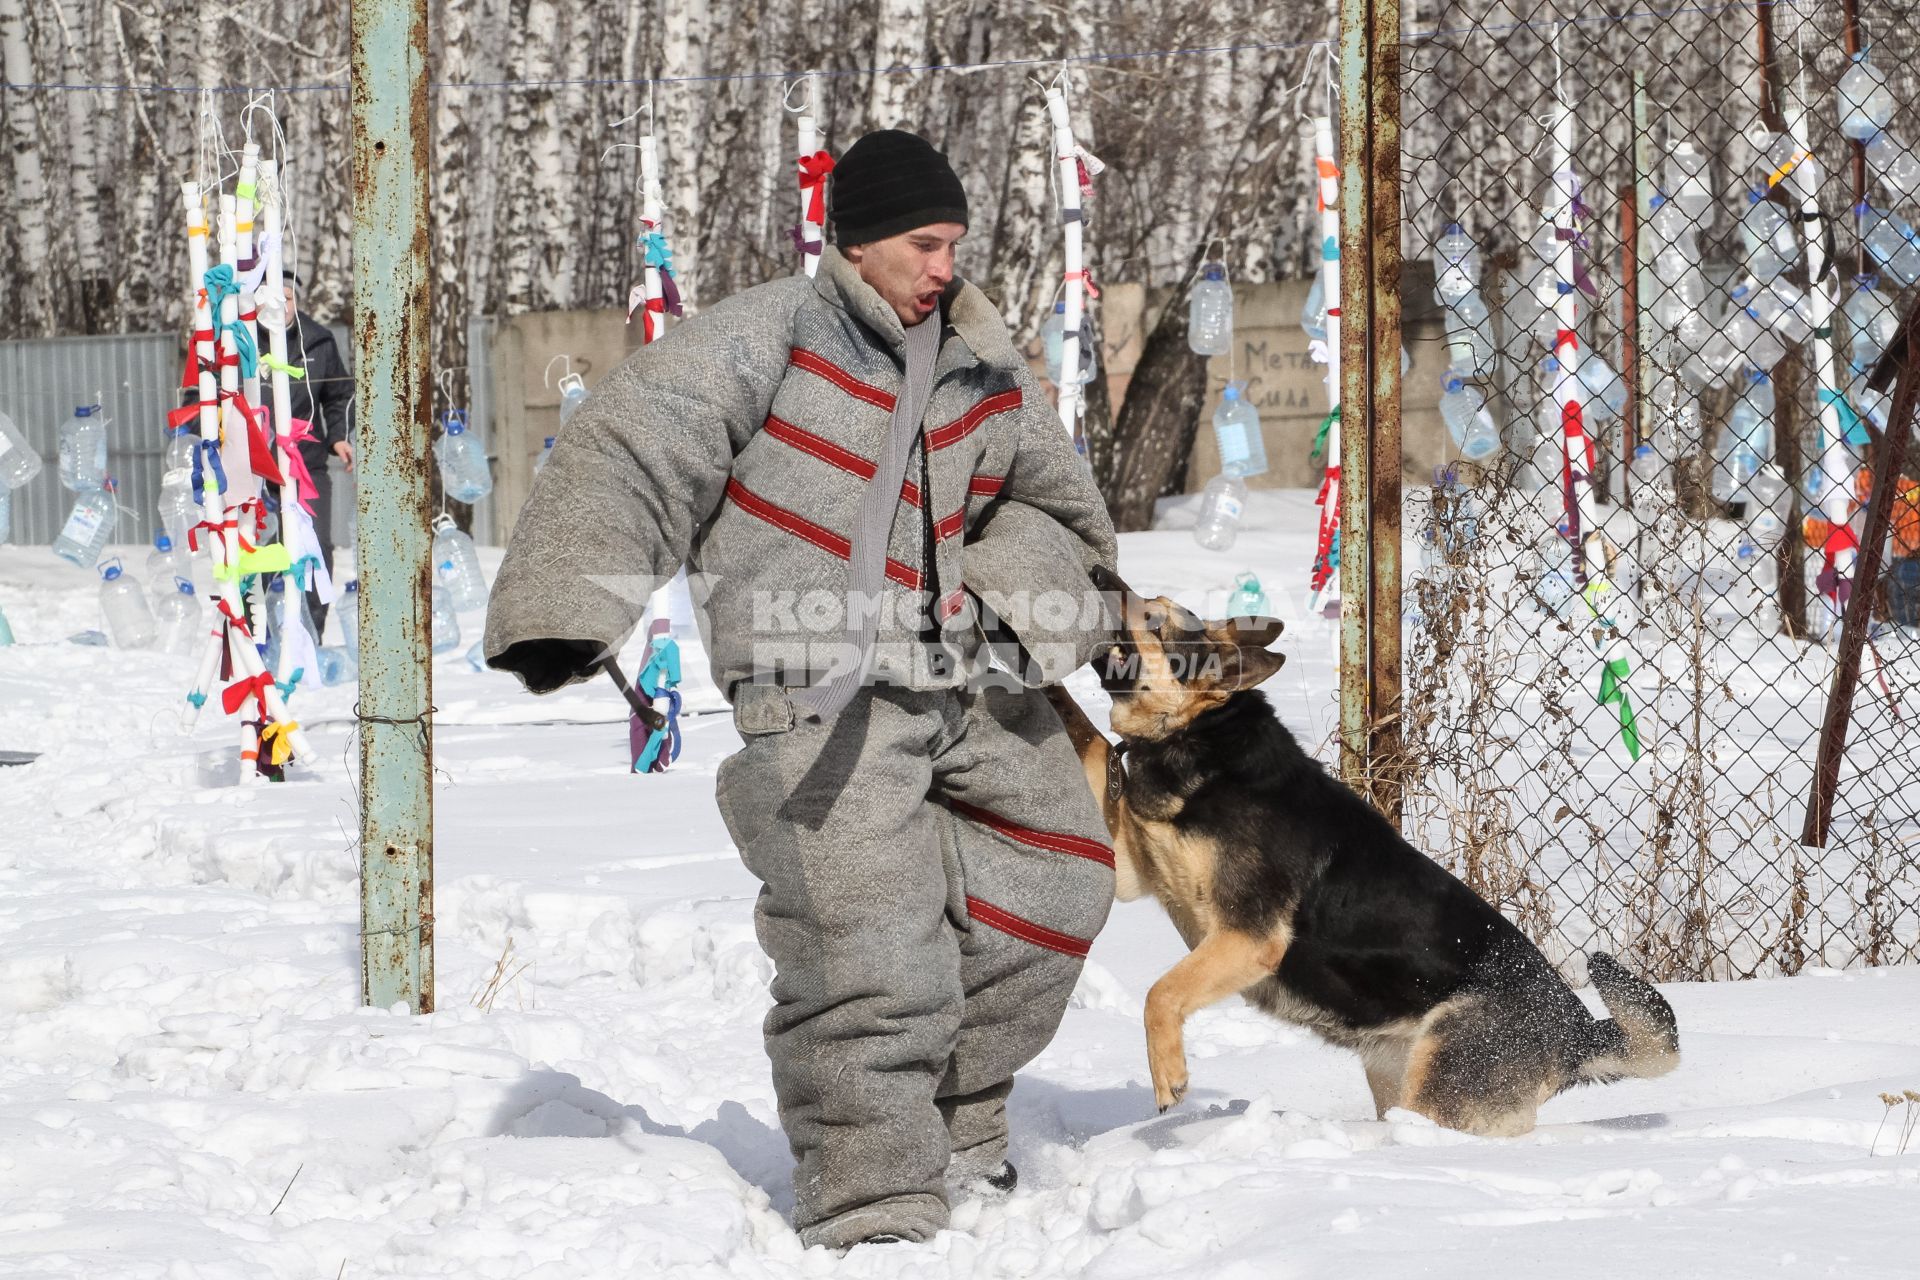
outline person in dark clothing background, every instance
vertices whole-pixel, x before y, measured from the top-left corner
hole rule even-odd
[[[291,362],[305,369],[305,378],[291,381],[290,407],[292,417],[311,421],[311,438],[298,446],[314,483],[313,524],[329,574],[333,567],[332,520],[332,487],[327,461],[338,456],[349,473],[355,465],[352,437],[354,383],[332,333],[324,324],[297,307],[295,289],[305,284],[289,269],[283,279],[287,311],[294,319],[287,332]],[[306,600],[318,635],[323,636],[328,609],[310,590]]]

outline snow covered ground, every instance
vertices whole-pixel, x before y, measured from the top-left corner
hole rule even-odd
[[[1911,1276],[1920,1271],[1920,1136],[1897,1156],[1900,1110],[1883,1126],[1882,1092],[1920,1088],[1920,968],[1811,973],[1789,980],[1665,987],[1681,1019],[1684,1065],[1668,1078],[1579,1091],[1547,1104],[1537,1133],[1516,1141],[1469,1140],[1406,1115],[1375,1121],[1357,1061],[1233,1002],[1200,1013],[1189,1030],[1194,1092],[1174,1113],[1154,1115],[1139,1020],[1144,991],[1182,948],[1151,902],[1117,906],[1057,1040],[1023,1076],[1012,1100],[1020,1189],[1006,1202],[959,1205],[952,1230],[928,1245],[804,1252],[787,1223],[789,1165],[758,1036],[769,972],[750,928],[754,890],[711,804],[714,766],[739,742],[724,715],[690,716],[683,759],[663,777],[626,774],[624,722],[609,690],[595,687],[540,700],[450,654],[436,669],[437,1012],[426,1017],[358,1008],[351,687],[302,690],[294,704],[320,755],[283,786],[206,786],[200,753],[226,754],[234,733],[210,713],[190,735],[178,723],[188,661],[65,643],[98,620],[94,580],[36,548],[0,548],[0,603],[22,643],[0,650],[0,748],[44,753],[0,783],[0,1276],[210,1278],[363,1276],[584,1277],[1486,1276],[1609,1277],[1634,1261],[1678,1277]],[[1122,569],[1135,586],[1220,602],[1241,567],[1289,583],[1307,558],[1309,496],[1256,494],[1255,525],[1231,553],[1210,556],[1176,530],[1125,537]],[[1329,629],[1296,621],[1272,695],[1303,740],[1322,742],[1331,723]],[[486,1009],[474,1004],[504,956],[508,975]]]

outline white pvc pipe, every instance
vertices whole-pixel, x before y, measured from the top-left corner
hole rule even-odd
[[[1313,118],[1315,151],[1316,189],[1321,235],[1321,284],[1327,311],[1328,376],[1325,384],[1329,411],[1339,406],[1340,374],[1339,170],[1335,151],[1333,118],[1324,115]],[[1329,543],[1338,530],[1341,505],[1341,460],[1340,423],[1337,418],[1331,423],[1326,443],[1324,480],[1318,499],[1320,506],[1319,538],[1316,544],[1315,565],[1317,570],[1320,543]],[[1340,575],[1336,569],[1309,598],[1308,613],[1319,614],[1330,604],[1340,604]]]
[[[642,202],[643,234],[661,231],[664,215],[660,184],[657,141],[651,134],[641,138]],[[667,316],[663,310],[656,311],[652,304],[663,297],[660,269],[647,265],[644,269],[645,308],[647,313],[643,318],[643,343],[658,340],[664,331]]]
[[[800,219],[803,268],[808,276],[815,276],[821,255],[804,247],[810,244],[824,244],[824,222],[811,220],[812,191],[803,183],[800,188]],[[798,115],[798,140],[799,156],[802,160],[817,153],[822,148],[815,113],[817,104],[815,76],[809,75],[804,78],[807,107]]]
[[[1052,126],[1052,139],[1057,164],[1059,199],[1064,231],[1064,335],[1061,354],[1058,411],[1063,424],[1071,436],[1080,412],[1083,394],[1079,376],[1081,365],[1081,335],[1084,313],[1084,289],[1083,228],[1077,156],[1066,97],[1058,87],[1047,90],[1046,99]]]
[[[1578,336],[1579,310],[1574,235],[1576,228],[1577,181],[1573,167],[1575,122],[1572,104],[1560,92],[1561,77],[1556,77],[1556,98],[1552,134],[1554,197],[1552,221],[1558,231],[1554,264],[1557,287],[1552,309],[1556,332],[1551,345],[1558,367],[1553,379],[1552,398],[1560,408],[1563,470],[1561,480],[1563,491],[1571,484],[1571,500],[1565,509],[1566,531],[1577,569],[1576,586],[1584,588],[1588,571],[1583,544],[1598,533],[1598,518],[1592,482],[1593,447],[1585,428],[1578,368],[1582,358]]]

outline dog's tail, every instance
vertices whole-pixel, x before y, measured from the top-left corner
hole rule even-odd
[[[1679,1047],[1676,1018],[1670,1005],[1651,984],[1627,972],[1610,954],[1595,951],[1587,956],[1588,975],[1612,1017],[1594,1022],[1592,1044],[1577,1070],[1581,1080],[1604,1082],[1627,1077],[1654,1077],[1668,1073],[1679,1064]]]

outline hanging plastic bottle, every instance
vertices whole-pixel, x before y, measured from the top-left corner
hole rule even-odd
[[[304,632],[304,642],[296,647],[295,655],[316,648],[317,642],[304,591],[293,585],[290,575],[281,574],[274,577],[267,590],[269,616],[268,639],[263,654],[265,669],[279,674],[281,665],[281,652],[293,629],[297,628]],[[295,671],[305,671],[303,666]]]
[[[30,446],[14,422],[4,413],[0,413],[0,492],[24,486],[39,473],[43,465],[41,458]]]
[[[443,433],[434,446],[439,462],[444,488],[450,498],[465,503],[473,503],[491,492],[493,482],[484,446],[468,428],[465,411],[454,409],[445,414]]]
[[[1436,244],[1432,260],[1436,282],[1436,298],[1443,305],[1453,305],[1477,288],[1481,276],[1482,261],[1473,238],[1465,233],[1459,223],[1450,223]]]
[[[1758,281],[1770,281],[1789,270],[1797,260],[1799,248],[1793,222],[1782,206],[1768,199],[1764,191],[1754,190],[1747,194],[1747,207],[1741,218],[1741,235],[1746,248],[1748,270]]]
[[[111,537],[117,517],[114,482],[109,476],[102,487],[78,495],[61,530],[51,548],[55,554],[83,568],[92,568],[99,559]]]
[[[1849,335],[1849,353],[1851,369],[1857,374],[1868,371],[1875,365],[1899,329],[1899,317],[1887,295],[1879,289],[1879,276],[1863,273],[1855,278],[1854,286],[1843,307]]]
[[[59,476],[62,485],[71,491],[85,493],[100,488],[105,478],[108,464],[108,423],[98,404],[76,406],[73,416],[61,426],[58,434]]]
[[[1269,468],[1257,410],[1243,397],[1241,383],[1229,383],[1223,391],[1221,401],[1212,419],[1223,471],[1231,471],[1243,478],[1262,474]]]
[[[1774,417],[1776,409],[1776,398],[1770,374],[1761,370],[1749,370],[1746,374],[1746,384],[1730,412],[1729,423],[1735,434],[1762,463],[1772,457],[1774,444]]]
[[[1625,381],[1597,351],[1589,349],[1582,353],[1576,375],[1587,396],[1587,403],[1596,418],[1618,418],[1625,409],[1628,391]]]
[[[1710,489],[1715,500],[1724,503],[1734,501],[1739,492],[1759,470],[1760,460],[1741,436],[1739,428],[1731,419],[1717,434],[1711,456]]]
[[[1311,340],[1325,342],[1328,337],[1328,312],[1326,301],[1323,273],[1315,271],[1301,313],[1301,328]]]
[[[549,436],[544,438],[543,448],[533,464],[533,470],[536,475],[540,472],[550,457],[555,443],[555,437]]]
[[[322,686],[335,686],[355,679],[357,675],[357,661],[353,650],[340,646],[324,646],[316,650]]]
[[[1494,372],[1497,349],[1490,312],[1476,287],[1469,287],[1465,294],[1445,307],[1445,323],[1450,363],[1454,369],[1471,376],[1486,376]]]
[[[1065,322],[1065,302],[1060,300],[1054,304],[1054,310],[1042,327],[1041,333],[1049,379],[1056,386],[1061,385],[1061,363],[1064,356]],[[1090,346],[1083,341],[1079,346],[1080,360],[1080,382],[1084,384],[1093,378],[1093,355]]]
[[[1195,541],[1204,549],[1222,551],[1230,548],[1236,539],[1248,497],[1248,491],[1244,482],[1237,474],[1223,471],[1210,480],[1203,492],[1194,530]]]
[[[1881,212],[1862,202],[1855,211],[1860,223],[1861,235],[1870,253],[1883,271],[1905,286],[1920,282],[1920,245],[1915,245],[1912,227],[1895,214]]]
[[[460,635],[458,620],[448,592],[444,587],[436,585],[432,588],[431,603],[431,650],[435,655],[450,651],[458,646]]]
[[[147,581],[154,586],[156,592],[176,578],[186,578],[190,576],[190,561],[185,549],[175,546],[169,534],[163,530],[155,534],[154,549],[148,556],[145,563]]]
[[[1841,133],[1848,138],[1863,142],[1887,127],[1895,110],[1896,103],[1883,75],[1870,60],[1867,50],[1863,49],[1852,56],[1851,64],[1840,79],[1837,88],[1838,109]]]
[[[199,600],[190,581],[184,575],[167,580],[155,580],[152,608],[158,631],[159,646],[166,652],[177,654],[197,654],[207,635]]]
[[[1209,261],[1203,265],[1201,279],[1194,284],[1190,293],[1189,326],[1189,347],[1195,353],[1205,356],[1224,355],[1230,350],[1233,334],[1234,307],[1231,287],[1227,281],[1224,263]]]
[[[1234,590],[1227,604],[1227,617],[1260,617],[1270,615],[1270,605],[1258,579],[1251,571],[1243,571],[1236,575]]]
[[[1714,200],[1710,178],[1708,157],[1696,148],[1690,140],[1683,139],[1674,145],[1670,155],[1662,188],[1675,212],[1691,230],[1697,231],[1710,221]]]
[[[1778,545],[1787,534],[1792,495],[1790,488],[1777,467],[1769,464],[1761,467],[1748,481],[1745,496],[1749,534],[1760,546],[1770,548]]]
[[[576,373],[569,373],[559,381],[558,388],[561,394],[559,409],[559,419],[562,429],[579,408],[587,400],[589,393],[582,377]]]
[[[1773,369],[1786,355],[1786,345],[1769,329],[1760,323],[1758,311],[1752,304],[1750,287],[1741,284],[1732,290],[1732,309],[1722,332],[1732,357],[1731,366],[1720,370],[1723,377],[1740,368],[1759,369]]]
[[[1444,382],[1440,405],[1441,416],[1463,457],[1476,462],[1484,460],[1500,447],[1500,437],[1482,393],[1478,388],[1467,384],[1456,372],[1450,370]]]
[[[1891,204],[1913,199],[1920,194],[1920,156],[1889,131],[1883,129],[1866,142],[1865,157],[1869,170],[1884,188]]]
[[[436,583],[446,589],[451,606],[457,611],[484,608],[487,602],[487,588],[481,566],[471,537],[457,528],[451,516],[442,514],[432,521],[433,537],[432,550]]]
[[[347,582],[342,591],[340,600],[330,614],[340,621],[341,634],[348,649],[357,652],[357,632],[359,617],[359,588],[357,578]]]
[[[1812,336],[1813,328],[1810,318],[1811,304],[1804,289],[1785,278],[1777,278],[1754,291],[1750,299],[1753,314],[1762,326],[1770,330],[1788,347],[1799,345]]]
[[[138,583],[125,575],[118,559],[111,559],[101,566],[100,600],[104,619],[104,630],[115,648],[134,649],[151,647],[157,637],[157,628],[153,614]]]

